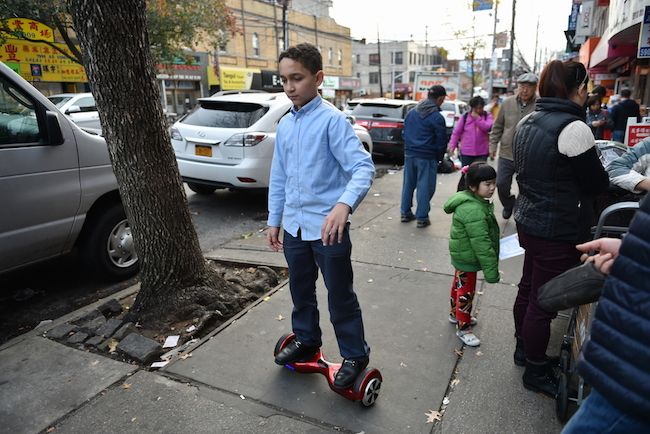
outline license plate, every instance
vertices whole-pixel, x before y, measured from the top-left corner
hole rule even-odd
[[[195,155],[200,156],[208,157],[212,157],[212,147],[210,146],[196,145],[195,148]]]

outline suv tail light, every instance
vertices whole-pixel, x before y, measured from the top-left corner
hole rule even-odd
[[[372,124],[372,128],[384,128],[399,129],[403,128],[403,122],[392,122],[386,121],[388,122],[378,121],[373,121]]]
[[[455,117],[454,113],[448,113],[447,116],[447,118],[455,118],[456,116]]]
[[[170,136],[172,140],[176,140],[180,141],[184,139],[183,138],[178,129],[174,127],[170,128]]]
[[[250,133],[239,133],[235,134],[228,139],[223,145],[226,146],[235,146],[244,147],[255,146],[267,138],[267,134],[259,132],[254,132]]]

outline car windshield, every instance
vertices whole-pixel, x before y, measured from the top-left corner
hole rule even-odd
[[[360,103],[352,110],[351,114],[355,116],[378,117],[399,118],[403,118],[403,107],[401,106],[385,104],[380,104]]]
[[[53,96],[48,98],[56,107],[60,109],[64,104],[72,98],[73,97],[67,96]]]
[[[231,128],[248,128],[260,119],[268,110],[268,108],[258,104],[251,103],[220,101],[200,101],[200,105],[196,109],[180,120],[181,123],[190,125],[206,127]]]
[[[455,105],[452,103],[448,102],[444,102],[441,107],[441,110],[444,111],[455,111]]]

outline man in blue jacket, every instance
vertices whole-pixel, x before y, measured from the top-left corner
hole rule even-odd
[[[609,111],[609,115],[613,130],[612,139],[623,143],[625,136],[625,132],[627,125],[627,121],[629,117],[635,117],[638,122],[640,119],[640,108],[638,103],[630,98],[632,92],[628,89],[623,89],[620,93],[621,98],[620,102],[613,106]]]
[[[400,212],[401,210],[401,222],[407,222],[417,219],[417,228],[423,228],[429,226],[430,201],[435,191],[438,161],[439,154],[446,149],[446,125],[443,117],[440,113],[440,107],[447,95],[444,86],[436,85],[430,88],[427,97],[408,113],[405,119],[403,131],[404,145],[404,176]],[[412,212],[412,205],[414,191],[416,191],[417,206],[415,216]]]
[[[587,383],[593,387],[589,396],[563,430],[563,434],[594,433],[650,433],[650,325],[650,200],[646,197],[642,202],[630,226],[629,232],[623,240],[603,238],[576,246],[582,252],[597,251],[596,255],[589,258],[604,273],[608,275],[592,324],[590,338],[584,346],[578,366],[578,370]]]

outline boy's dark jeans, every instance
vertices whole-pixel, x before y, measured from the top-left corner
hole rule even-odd
[[[524,233],[518,226],[517,230],[520,244],[525,250],[524,264],[518,293],[513,308],[515,327],[515,334],[523,339],[526,358],[534,362],[544,362],[546,358],[546,351],[550,336],[550,323],[557,313],[545,311],[539,307],[537,300],[537,292],[540,287],[554,277],[579,264],[580,252],[575,248],[575,244],[567,241],[558,241],[532,236]]]
[[[292,314],[292,326],[298,340],[306,345],[320,346],[322,344],[316,293],[316,282],[319,268],[328,291],[328,304],[330,315],[337,339],[341,356],[345,359],[357,359],[367,357],[370,351],[364,337],[364,330],[361,311],[353,286],[353,274],[351,260],[351,245],[348,226],[346,228],[342,242],[329,246],[323,246],[322,240],[304,241],[300,238],[300,231],[295,238],[284,230],[283,249],[289,268],[289,276],[290,290],[294,306]]]

